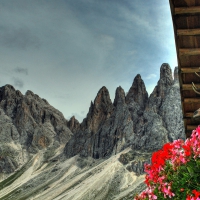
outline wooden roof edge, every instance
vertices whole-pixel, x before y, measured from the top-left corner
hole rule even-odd
[[[196,29],[177,29],[177,35],[180,36],[196,36],[200,35],[200,29],[198,28]]]
[[[185,114],[184,112],[183,118],[192,118],[193,116],[193,112],[186,112]]]
[[[200,48],[180,48],[179,51],[179,55],[182,56],[193,56],[200,55]]]
[[[185,68],[181,68],[180,72],[183,73],[195,73],[196,71],[196,73],[200,72],[200,67],[187,67]]]
[[[178,46],[176,40],[177,42],[177,28],[174,22],[175,22],[175,8],[173,0],[169,0],[169,2],[171,13],[171,17],[173,26],[174,34],[174,39],[176,50],[177,59],[178,65],[178,74],[179,80],[179,84],[181,87],[183,83],[181,77],[181,70],[179,56]],[[184,100],[181,94],[181,102],[182,112],[184,109],[184,105],[183,100]],[[181,93],[181,88],[179,89],[180,91],[180,95]]]
[[[194,127],[197,127],[197,125],[195,126],[190,126],[190,124],[188,124],[188,120],[190,120],[191,116],[193,116],[193,113],[188,113],[188,114],[184,113],[185,108],[186,104],[191,103],[200,103],[200,98],[191,98],[185,99],[185,97],[183,97],[181,90],[182,84],[183,86],[182,73],[184,71],[181,71],[181,60],[183,57],[184,56],[199,55],[198,51],[195,51],[198,49],[189,50],[189,49],[185,51],[185,49],[183,49],[180,53],[179,51],[180,47],[180,43],[178,42],[181,36],[179,35],[198,35],[200,31],[200,30],[179,30],[177,31],[176,21],[177,17],[181,16],[183,13],[183,16],[194,15],[199,12],[198,9],[198,7],[195,11],[196,7],[192,9],[187,10],[189,9],[184,10],[182,7],[181,10],[177,9],[176,8],[175,4],[174,5],[175,0],[169,0],[170,10],[171,8],[171,15],[173,24],[175,43],[177,56],[178,66],[178,71],[180,88],[181,100],[181,104],[183,115],[183,117],[184,126],[186,137],[189,137],[191,134]],[[177,14],[177,10],[178,12],[182,12],[182,14]],[[184,117],[188,117],[187,118],[187,119],[184,119]],[[175,14],[175,9],[176,9],[176,13]],[[179,54],[182,53],[182,56]],[[184,114],[187,115],[185,116],[184,116]],[[199,72],[199,71],[200,70],[196,71]],[[187,130],[190,129],[192,130]]]
[[[188,125],[186,126],[187,130],[187,131],[191,131],[196,129],[198,126],[199,125]]]
[[[181,68],[180,70],[180,66],[179,55],[178,57],[179,53],[178,48],[176,41],[178,36],[177,35],[177,28],[174,22],[175,20],[174,21],[175,15],[175,7],[173,1],[174,0],[169,0],[169,2],[171,13],[171,17],[173,26],[174,34],[174,39],[176,50],[177,56],[178,68],[180,73]],[[182,79],[181,81],[180,75],[179,73],[179,80],[180,86],[182,81]]]
[[[183,102],[186,103],[200,103],[200,98],[184,98]]]
[[[192,86],[194,85],[191,84],[182,84],[182,86],[181,90],[193,90]],[[198,83],[196,84],[195,85],[196,89],[198,89],[199,91],[200,87],[200,84]]]
[[[174,9],[175,15],[191,14],[200,14],[200,6],[193,6],[191,7],[175,7]]]

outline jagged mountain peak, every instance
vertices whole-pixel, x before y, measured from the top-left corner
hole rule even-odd
[[[86,128],[92,131],[92,132],[96,132],[101,124],[110,116],[112,112],[114,107],[110,98],[109,92],[107,88],[104,85],[98,92],[93,104],[92,100],[90,106],[87,116],[83,121],[81,124],[82,129],[84,129]]]
[[[7,84],[4,86],[0,87],[0,100],[14,97],[15,95],[15,97],[17,96],[19,96],[17,97],[22,96],[22,94],[19,90],[15,90],[15,89],[12,85],[8,84]]]
[[[173,80],[171,67],[167,63],[163,63],[161,66],[160,71],[160,80],[159,80],[157,85],[158,87],[158,95],[162,97],[164,97],[165,96],[167,91],[169,87],[171,87],[174,81]]]
[[[50,105],[46,99],[42,98],[40,98],[40,96],[34,93],[30,90],[27,90],[24,96],[26,97],[24,98],[29,98],[33,100],[33,99],[39,102],[40,103],[46,105],[44,104]]]
[[[116,107],[118,104],[125,104],[125,93],[122,87],[120,86],[118,87],[117,88],[115,93],[115,97],[113,105]]]
[[[72,129],[72,133],[73,132],[77,131],[80,127],[80,123],[79,122],[75,117],[76,116],[72,116],[68,122],[67,123],[68,126],[71,131]]]
[[[135,77],[135,79],[139,79],[137,80],[142,79],[140,74],[137,74]]]
[[[126,96],[126,103],[129,104],[133,102],[135,102],[139,104],[142,109],[144,109],[146,105],[148,98],[148,93],[147,93],[145,85],[143,80],[142,79],[140,74],[137,74],[133,81],[133,83]]]
[[[30,96],[28,95],[33,96],[35,95],[31,90],[27,90],[25,94],[25,96]]]
[[[110,98],[110,95],[108,90],[104,85],[98,92],[96,97],[94,101],[94,107],[98,109],[100,107],[112,104],[112,102]]]
[[[160,68],[160,79],[162,80],[163,79],[167,80],[168,78],[169,82],[171,82],[173,81],[172,75],[172,71],[170,65],[167,63],[163,63]]]
[[[93,104],[93,102],[91,102],[91,104],[88,115],[93,116],[97,116],[102,117],[102,115],[105,115],[106,118],[106,116],[110,111],[111,113],[111,111],[113,107],[112,102],[110,98],[110,95],[108,90],[104,85],[98,92],[96,97]]]
[[[160,78],[149,99],[151,100],[151,98],[160,97],[162,102],[163,97],[164,99],[166,95],[168,90],[173,84],[174,81],[173,80],[171,67],[167,63],[163,63],[160,68]]]
[[[9,84],[6,84],[6,85],[1,88],[3,88],[8,89],[14,91],[16,91],[16,89],[14,88],[15,87]]]

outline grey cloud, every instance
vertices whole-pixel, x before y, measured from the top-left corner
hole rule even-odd
[[[94,34],[96,38],[100,39],[98,45],[93,52],[94,55],[90,56],[97,62],[92,63],[88,63],[88,66],[97,65],[95,66],[100,66],[107,71],[107,75],[110,72],[117,81],[122,80],[127,80],[128,75],[132,80],[133,73],[129,73],[129,69],[124,70],[123,66],[136,66],[140,67],[150,63],[156,67],[158,62],[160,66],[161,61],[156,62],[158,59],[158,53],[164,56],[166,51],[163,47],[161,41],[153,36],[158,32],[154,30],[156,26],[152,23],[156,17],[152,16],[150,12],[151,10],[151,3],[148,3],[148,6],[144,6],[144,2],[141,2],[139,7],[134,1],[130,3],[128,0],[122,1],[119,0],[115,1],[103,1],[99,0],[95,1],[83,1],[85,0],[75,1],[69,1],[72,8],[77,13],[78,20]],[[83,62],[80,55],[78,61]],[[90,46],[95,46],[95,41],[94,43]],[[147,70],[151,69],[153,69],[150,66]],[[89,42],[91,44],[91,36]],[[130,54],[130,52],[134,52],[134,54]],[[159,6],[163,4],[160,2]],[[83,58],[86,58],[85,54]]]
[[[40,39],[36,36],[32,34],[29,28],[25,27],[19,27],[17,28],[5,26],[0,26],[0,44],[6,47],[11,48],[24,49],[32,47],[35,48],[39,48],[40,46]]]
[[[14,86],[15,86],[19,88],[23,88],[24,84],[22,80],[18,78],[14,77],[13,76]]]
[[[26,68],[22,68],[18,67],[13,70],[17,73],[28,75],[28,69]]]
[[[157,77],[157,75],[155,74],[150,74],[144,78],[149,79],[153,79]]]
[[[171,14],[166,12],[170,9],[167,0],[159,1],[155,6],[154,0],[143,1],[117,0],[65,0],[61,1],[49,0],[36,0],[32,1],[20,0],[1,0],[0,5],[0,55],[1,65],[9,69],[6,75],[2,76],[1,81],[7,83],[11,72],[14,77],[20,77],[24,76],[22,80],[15,79],[15,85],[22,87],[22,90],[34,88],[32,91],[46,95],[49,102],[53,102],[67,116],[74,112],[78,116],[79,120],[86,115],[91,99],[94,99],[98,90],[104,85],[108,88],[113,100],[115,88],[119,85],[123,87],[125,91],[128,91],[136,74],[140,73],[144,79],[146,86],[150,87],[153,82],[156,84],[159,74],[159,68],[162,62],[169,62],[172,54],[176,56],[174,45],[171,45],[174,41],[173,31],[171,23]],[[28,69],[31,70],[28,77]],[[1,72],[5,75],[5,69]],[[23,87],[23,81],[26,83]],[[85,110],[85,115],[82,111]]]

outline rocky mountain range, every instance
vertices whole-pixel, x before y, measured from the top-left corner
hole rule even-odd
[[[107,87],[102,87],[99,91],[95,99],[91,104],[87,116],[81,124],[73,117],[68,121],[68,126],[73,133],[72,137],[66,145],[64,152],[68,158],[78,154],[85,157],[89,156],[98,159],[118,153],[127,147],[131,146],[134,149],[139,150],[154,151],[161,148],[164,143],[174,140],[178,138],[185,139],[180,100],[180,93],[177,73],[177,67],[174,73],[174,80],[172,77],[171,69],[168,64],[163,64],[160,69],[160,80],[155,88],[149,98],[144,83],[139,74],[135,77],[132,85],[126,96],[124,90],[119,86],[116,90],[114,102],[112,104]]]
[[[151,153],[161,148],[164,143],[180,138],[185,139],[184,127],[182,117],[179,82],[177,68],[175,68],[173,79],[171,69],[168,64],[164,63],[160,69],[160,78],[151,95],[149,97],[144,83],[139,73],[134,79],[131,87],[126,96],[123,89],[119,86],[116,90],[114,102],[110,99],[109,92],[105,86],[100,89],[95,99],[91,104],[86,118],[80,123],[73,116],[70,120],[66,120],[61,112],[51,106],[47,101],[30,91],[27,91],[25,95],[10,85],[6,85],[0,88],[0,195],[0,199],[113,199],[127,199],[132,198],[132,194],[145,188],[141,181],[144,180],[144,162],[150,162]],[[78,188],[87,188],[87,190],[82,189],[80,193]]]

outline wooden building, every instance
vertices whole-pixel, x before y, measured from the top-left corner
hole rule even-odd
[[[200,117],[196,118],[193,118],[193,112],[200,108],[200,0],[169,0],[171,11],[173,23],[177,54],[179,73],[180,89],[182,101],[183,116],[185,127],[186,135],[189,136],[194,129],[200,124]]]

